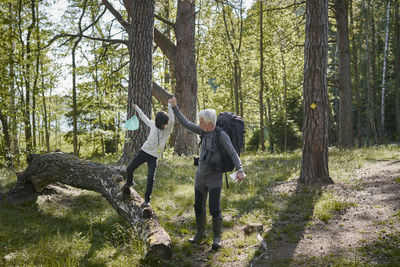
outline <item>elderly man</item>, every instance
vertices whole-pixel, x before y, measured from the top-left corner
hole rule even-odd
[[[177,101],[174,96],[169,102],[177,119],[184,127],[197,134],[202,136],[201,146],[201,150],[199,158],[198,169],[196,173],[194,189],[195,189],[195,202],[194,207],[196,218],[197,232],[195,236],[188,240],[193,243],[197,243],[205,238],[206,216],[206,209],[207,193],[209,196],[209,209],[212,216],[213,228],[213,239],[212,248],[217,249],[221,247],[222,219],[220,205],[220,200],[222,184],[222,171],[211,168],[207,162],[207,157],[214,153],[221,153],[220,149],[224,149],[232,160],[238,172],[236,177],[238,181],[244,180],[244,175],[239,157],[232,144],[228,135],[223,130],[219,135],[216,129],[216,111],[213,109],[207,109],[200,111],[197,115],[199,121],[199,125],[192,123],[186,119],[177,106]],[[219,138],[219,144],[221,144],[221,148],[217,147],[217,138]]]

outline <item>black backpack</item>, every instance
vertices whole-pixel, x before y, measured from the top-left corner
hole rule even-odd
[[[241,148],[244,143],[244,133],[245,135],[244,121],[241,117],[231,112],[223,112],[218,115],[216,125],[217,125],[218,137],[222,130],[226,132],[230,139],[238,155],[240,155]],[[227,153],[221,148],[219,142],[219,138],[217,138],[218,142],[219,150],[221,154],[222,158],[221,160],[222,164],[222,172],[228,172],[232,171],[235,167],[231,159]]]

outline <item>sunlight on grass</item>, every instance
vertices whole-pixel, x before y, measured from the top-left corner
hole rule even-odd
[[[335,212],[340,212],[345,210],[356,205],[355,203],[351,203],[343,201],[341,201],[332,193],[334,192],[324,192],[320,198],[315,205],[314,210],[314,215],[313,213],[314,218],[316,218],[326,223],[327,222],[331,219]]]

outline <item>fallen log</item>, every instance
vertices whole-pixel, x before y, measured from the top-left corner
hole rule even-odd
[[[38,194],[44,190],[48,184],[57,182],[79,188],[94,191],[100,193],[122,217],[126,219],[133,228],[138,232],[140,237],[147,244],[147,252],[146,257],[151,256],[156,256],[165,259],[170,259],[172,255],[171,240],[168,234],[160,225],[154,212],[148,207],[141,206],[143,200],[135,190],[131,190],[131,194],[130,199],[125,200],[121,197],[119,181],[123,181],[123,176],[119,168],[94,162],[84,161],[72,155],[58,152],[45,154],[33,154],[28,157],[28,166],[22,173],[18,174],[16,186],[8,192],[6,199],[15,202],[19,199],[28,200],[35,200]]]

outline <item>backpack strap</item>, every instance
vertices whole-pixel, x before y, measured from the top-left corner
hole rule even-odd
[[[217,148],[221,150],[223,149],[220,142],[220,139],[222,131],[223,131],[221,127],[217,126],[216,125],[217,141]],[[229,185],[228,181],[227,172],[225,172],[225,178],[227,189],[229,189]],[[220,151],[220,153],[223,153],[223,151]]]

